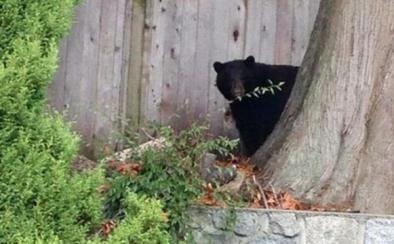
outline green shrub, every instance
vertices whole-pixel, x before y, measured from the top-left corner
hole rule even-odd
[[[78,151],[78,139],[63,122],[59,115],[51,115],[46,111],[45,102],[46,88],[56,69],[58,43],[70,25],[75,0],[53,0],[49,1],[39,0],[1,0],[0,6],[0,155],[0,243],[54,243],[63,241],[67,243],[80,242],[99,224],[101,215],[101,200],[95,188],[102,182],[102,173],[100,169],[81,175],[72,175],[70,171],[70,163]]]
[[[170,243],[170,237],[166,229],[166,216],[163,212],[161,203],[157,200],[153,200],[142,196],[138,196],[137,194],[128,192],[123,200],[123,203],[125,216],[124,218],[111,234],[108,239],[108,243],[114,244],[123,243],[137,244],[166,243]]]
[[[233,141],[223,138],[212,139],[207,136],[208,132],[208,127],[194,125],[189,129],[176,134],[170,127],[162,127],[157,129],[158,137],[165,137],[167,147],[161,150],[148,150],[141,154],[133,154],[129,160],[135,162],[142,162],[143,168],[137,176],[129,176],[116,173],[109,179],[111,188],[107,195],[106,206],[106,211],[107,217],[121,216],[126,207],[122,204],[122,200],[126,197],[124,193],[130,190],[138,194],[143,194],[155,199],[159,199],[163,204],[165,212],[169,214],[168,229],[172,235],[173,240],[180,238],[184,238],[188,231],[185,227],[187,220],[187,211],[191,204],[201,195],[202,185],[202,181],[199,174],[199,166],[201,159],[205,152],[210,151],[216,151],[223,155],[228,155],[230,151],[237,145],[237,141]]]
[[[45,0],[1,0],[0,5],[0,60],[3,59],[3,54],[12,53],[15,46],[14,44],[16,40],[38,40],[41,42],[44,52],[48,53],[48,46],[55,44],[62,38],[71,25],[74,7],[79,0],[53,0],[49,1]]]

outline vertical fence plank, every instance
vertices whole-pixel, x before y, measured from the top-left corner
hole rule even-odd
[[[294,1],[282,0],[277,0],[277,14],[276,23],[277,21],[275,48],[275,63],[280,64],[290,64],[291,62],[292,33],[293,5]]]
[[[121,110],[122,90],[124,80],[122,80],[122,71],[124,59],[123,58],[123,54],[127,48],[124,44],[126,8],[126,0],[116,0],[117,5],[115,25],[115,29],[114,50],[113,48],[114,56],[113,66],[112,83],[112,91],[111,98],[110,111],[109,115],[113,130],[110,136],[116,148],[120,147],[120,144],[122,140],[121,129],[118,122],[122,120],[122,115],[118,112]]]
[[[219,61],[223,62],[228,60],[228,50],[230,38],[232,34],[230,30],[230,17],[229,1],[233,0],[215,0],[213,6],[213,16],[214,18],[212,24],[212,41],[209,46],[211,54],[209,74],[210,79],[208,80],[213,81],[209,84],[208,95],[209,98],[208,103],[208,112],[210,117],[211,131],[217,134],[222,134],[223,128],[223,116],[224,110],[226,106],[225,102],[222,96],[218,91],[216,85],[214,81],[217,73],[213,70],[212,65],[215,61]]]
[[[101,1],[89,0],[85,2],[85,9],[90,10],[83,15],[84,21],[82,37],[82,41],[83,49],[81,63],[79,67],[74,65],[73,69],[81,69],[81,74],[79,88],[79,93],[75,91],[80,96],[80,103],[78,107],[79,111],[79,123],[81,127],[80,132],[83,135],[86,145],[84,150],[90,154],[94,153],[93,149],[91,146],[94,140],[94,131],[96,104],[96,80],[98,69],[97,62],[98,64],[98,50],[100,29],[99,28],[99,23],[101,11]]]
[[[113,122],[111,121],[112,109],[112,98],[113,90],[118,88],[114,88],[113,72],[114,74],[114,55],[115,45],[116,27],[117,4],[115,4],[111,1],[107,0],[103,0],[101,8],[100,25],[100,35],[98,63],[97,92],[97,111],[95,123],[95,136],[103,141],[97,140],[96,148],[101,148],[104,144],[113,142],[112,135],[114,131]]]
[[[228,10],[231,17],[229,20],[229,30],[228,59],[240,59],[244,57],[245,39],[246,23],[245,18],[246,8],[245,4],[243,0],[233,0],[228,2]]]
[[[85,72],[89,72],[91,70],[86,70],[89,66],[85,64],[85,58],[88,63],[91,59],[95,59],[92,56],[88,57],[83,54],[92,54],[86,42],[86,26],[89,25],[89,18],[87,14],[90,2],[86,1],[79,5],[76,10],[75,17],[75,22],[67,42],[68,50],[66,64],[65,63],[67,72],[64,81],[64,107],[67,112],[67,119],[73,122],[73,127],[84,139],[82,145],[82,152],[87,155],[92,155],[91,138],[89,129],[92,124],[91,121],[85,121],[86,113],[89,113],[88,103],[96,100],[89,96],[91,94],[82,94],[87,91],[85,88],[90,84],[88,80],[85,79]]]
[[[67,45],[68,39],[64,39],[61,43],[60,46],[58,66],[58,68],[54,77],[54,79],[51,83],[48,90],[48,101],[53,107],[56,110],[60,112],[64,109],[64,87],[67,71],[67,52],[68,54]]]
[[[83,46],[82,44],[85,20],[84,15],[85,10],[86,12],[86,3],[83,3],[76,8],[75,21],[71,32],[68,39],[68,49],[67,58],[65,63],[67,71],[65,78],[64,87],[64,106],[68,111],[68,118],[72,121],[76,121],[75,127],[78,131],[81,123],[78,122],[79,113],[78,111],[81,98],[79,93],[79,89],[74,89],[81,84],[81,79],[83,71],[81,68],[76,68],[76,63],[78,67],[82,67],[83,63]]]
[[[129,63],[127,65],[127,72],[124,79],[127,83],[127,89],[124,95],[125,105],[125,124],[126,128],[132,130],[140,124],[141,111],[143,100],[141,97],[143,78],[143,68],[147,66],[144,62],[144,45],[145,41],[150,44],[150,42],[144,37],[145,31],[149,32],[150,28],[145,28],[145,17],[146,2],[142,1],[132,1],[132,6],[125,8],[130,9],[131,13],[127,20],[128,26],[125,30],[127,39],[125,39],[125,45],[130,46],[129,51],[125,51],[125,56],[129,59]]]
[[[163,79],[163,68],[164,48],[163,44],[165,36],[165,29],[166,13],[161,10],[166,8],[168,0],[163,0],[161,1],[148,1],[149,7],[152,8],[152,13],[150,26],[151,30],[151,49],[145,54],[149,56],[147,71],[148,78],[145,81],[145,92],[143,98],[146,100],[144,104],[145,105],[142,111],[144,115],[144,120],[160,122],[160,109]]]
[[[277,39],[278,28],[283,28],[277,24],[278,13],[277,0],[268,0],[266,1],[261,1],[262,14],[261,18],[260,37],[260,44],[259,48],[260,58],[260,62],[264,62],[270,64],[275,64],[275,55],[277,48],[277,43],[281,43],[282,41],[281,39]]]
[[[295,0],[293,8],[293,21],[292,30],[293,28],[292,35],[292,45],[291,50],[292,54],[291,57],[292,59],[291,64],[296,65],[300,65],[307,47],[309,39],[309,34],[310,36],[308,25],[310,20],[309,15],[310,17],[309,1],[305,0]]]
[[[128,113],[128,94],[130,94],[130,97],[136,97],[139,101],[140,84],[140,77],[135,83],[137,86],[137,96],[133,96],[129,92],[129,84],[132,76],[131,67],[132,60],[135,55],[132,51],[132,37],[133,27],[132,23],[134,22],[138,23],[139,22],[133,19],[133,11],[134,9],[133,0],[125,0],[124,6],[124,12],[125,10],[123,21],[124,21],[123,28],[122,32],[124,32],[123,36],[122,45],[121,77],[119,100],[118,120],[118,124],[119,132],[123,135],[127,133],[126,129],[128,125],[132,126],[132,124],[129,120]],[[141,70],[142,61],[140,57],[139,62],[137,73],[139,77],[141,74],[140,70]],[[140,43],[141,35],[142,31],[138,31],[139,37],[135,37],[135,42]],[[138,122],[139,109],[138,108],[136,112],[136,116]],[[138,50],[141,55],[142,50],[141,45]],[[141,25],[143,29],[143,21]],[[137,104],[139,108],[139,102]],[[124,145],[119,145],[122,147]]]
[[[246,8],[246,15],[245,48],[245,56],[253,55],[257,60],[261,60],[260,54],[261,38],[262,22],[263,6],[261,0],[249,0],[244,2],[247,3]]]
[[[151,91],[150,90],[151,82],[149,82],[151,78],[151,73],[152,67],[151,58],[152,54],[151,53],[154,46],[153,40],[156,35],[153,35],[157,28],[154,24],[154,1],[144,1],[144,9],[143,29],[141,39],[142,56],[141,58],[142,62],[141,67],[140,93],[139,104],[140,107],[138,117],[138,125],[143,125],[147,123],[151,119],[149,114],[147,110],[150,106],[148,97]],[[127,90],[131,91],[127,96],[135,96],[133,87],[136,87],[135,83],[138,79],[138,76],[132,75],[130,78],[128,85],[129,89]],[[134,60],[133,57],[130,64],[130,72],[132,72],[134,68],[131,66],[133,62],[138,63],[138,60]],[[134,38],[132,36],[132,45],[131,49],[136,48],[138,44],[133,40]],[[129,103],[136,100],[133,98],[128,98],[128,105],[135,106]],[[128,118],[133,117],[132,111],[128,110]],[[135,14],[135,10],[133,9],[133,17]],[[135,2],[133,7],[137,6]],[[134,27],[134,20],[133,25]],[[135,109],[132,110],[136,111]]]
[[[200,118],[205,116],[208,110],[208,106],[209,102],[208,99],[209,86],[214,83],[209,74],[212,69],[212,63],[210,57],[211,50],[209,45],[212,43],[212,38],[213,32],[212,25],[214,18],[213,6],[212,1],[206,0],[199,0],[198,4],[197,35],[197,39],[195,52],[196,52],[194,63],[194,69],[193,86],[189,106],[193,118]],[[187,42],[184,45],[185,50],[187,47]]]
[[[195,67],[196,63],[195,62],[197,43],[197,38],[198,0],[184,0],[183,3],[182,13],[181,42],[181,47],[179,61],[178,89],[177,96],[175,100],[178,104],[177,111],[180,117],[177,119],[175,124],[181,128],[186,127],[193,120],[194,107],[201,102],[196,96],[200,93],[199,87],[200,87],[196,80],[194,75],[196,70]],[[189,105],[193,104],[193,108]]]
[[[176,99],[173,98],[176,97],[178,81],[179,61],[181,41],[180,29],[182,25],[182,8],[183,0],[172,0],[167,2],[166,6],[161,8],[161,12],[165,15],[164,32],[165,37],[162,44],[163,46],[163,65],[162,90],[160,106],[160,119],[161,123],[166,124],[174,123],[177,119],[176,114]]]
[[[318,12],[321,0],[315,0],[317,1],[311,0],[308,1],[309,9],[309,17],[308,26],[306,27],[309,31],[311,33],[313,29],[314,24],[316,17],[316,16]]]

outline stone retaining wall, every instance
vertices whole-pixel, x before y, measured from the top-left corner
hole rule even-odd
[[[232,212],[230,210],[211,208],[196,208],[191,209],[191,219],[190,226],[193,230],[194,240],[198,243],[204,244],[213,243],[223,243],[230,244],[234,243],[267,244],[321,244],[394,244],[394,216],[359,214],[336,213],[300,211],[267,210],[261,209],[238,209]]]

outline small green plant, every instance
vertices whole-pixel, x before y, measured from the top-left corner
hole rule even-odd
[[[237,217],[235,208],[233,207],[226,209],[225,227],[225,230],[230,232],[234,231],[236,222],[236,217]]]
[[[172,235],[172,240],[183,239],[187,232],[185,224],[187,220],[187,211],[196,198],[200,196],[202,192],[202,181],[199,174],[200,170],[199,166],[202,156],[209,151],[214,151],[224,156],[229,155],[230,151],[234,149],[239,141],[236,140],[232,141],[222,137],[214,139],[208,137],[208,128],[204,126],[198,126],[194,123],[190,129],[176,133],[169,127],[156,127],[157,137],[165,137],[165,147],[159,150],[150,149],[140,154],[135,154],[128,160],[134,162],[139,162],[143,164],[143,168],[138,175],[134,176],[123,175],[118,173],[109,179],[111,185],[111,189],[108,193],[106,203],[106,213],[108,218],[119,217],[123,217],[123,212],[125,208],[121,200],[125,198],[125,193],[129,190],[138,194],[143,194],[151,198],[160,199],[164,207],[164,211],[169,214],[168,229]]]

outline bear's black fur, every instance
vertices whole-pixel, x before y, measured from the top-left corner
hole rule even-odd
[[[269,65],[261,63],[256,63],[253,56],[249,56],[246,60],[236,60],[224,63],[214,62],[214,68],[217,73],[216,84],[219,90],[226,99],[231,101],[230,108],[238,130],[243,147],[242,149],[245,156],[252,156],[263,143],[274,128],[279,119],[289,97],[296,78],[299,67],[287,65]],[[268,80],[270,80],[275,84],[285,82],[281,87],[281,91],[275,89],[275,94],[267,93],[258,97],[248,97],[244,95],[253,91],[256,87],[267,87],[271,85]],[[240,101],[235,98],[242,97]]]

